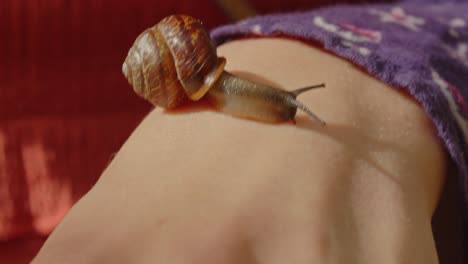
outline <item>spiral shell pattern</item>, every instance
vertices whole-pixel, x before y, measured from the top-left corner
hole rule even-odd
[[[175,15],[164,19],[156,25],[146,30],[139,35],[129,51],[122,68],[123,73],[137,94],[151,102],[152,104],[166,108],[173,108],[179,105],[188,98],[196,101],[207,92],[206,87],[201,90],[204,86],[205,78],[219,66],[216,50],[201,22],[189,16]]]

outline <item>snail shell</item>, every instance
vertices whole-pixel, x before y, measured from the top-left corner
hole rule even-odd
[[[173,108],[181,104],[188,99],[197,100],[204,96],[224,70],[225,60],[217,57],[216,50],[201,22],[191,17],[182,15],[174,15],[164,19],[159,23],[140,34],[129,51],[122,68],[123,73],[138,95],[148,100],[153,104],[166,108]]]

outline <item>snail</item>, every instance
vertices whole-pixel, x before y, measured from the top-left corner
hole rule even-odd
[[[225,71],[224,67],[226,63],[225,58],[217,56],[216,49],[207,32],[200,21],[189,16],[181,15],[175,15],[164,18],[156,25],[146,30],[139,35],[130,49],[122,67],[123,74],[138,95],[148,100],[154,105],[169,109],[179,106],[188,100],[197,101],[206,96],[215,108],[222,112],[235,116],[267,122],[278,122],[290,120],[295,123],[295,116],[298,108],[306,113],[324,125],[326,124],[304,105],[295,99],[298,95],[313,88],[324,87],[324,83],[299,89],[288,91],[243,79]]]

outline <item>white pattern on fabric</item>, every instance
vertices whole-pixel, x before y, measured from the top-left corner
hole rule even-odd
[[[256,24],[252,26],[251,29],[252,33],[259,34],[263,33],[262,32],[262,28],[261,25],[257,24]]]
[[[447,44],[442,44],[442,48],[454,59],[458,61],[464,65],[466,67],[468,67],[468,44],[466,43],[458,43],[455,48]]]
[[[464,135],[465,141],[468,141],[468,122],[465,117],[464,118],[459,112],[467,109],[465,108],[461,108],[465,106],[463,101],[461,106],[460,103],[457,103],[452,92],[457,90],[455,89],[450,89],[450,84],[445,80],[432,68],[432,76],[433,80],[438,86],[447,100],[450,110],[454,116],[456,121],[459,125]]]
[[[420,27],[425,24],[425,19],[411,15],[406,14],[402,7],[394,7],[388,12],[383,11],[375,9],[370,9],[369,13],[380,17],[381,22],[388,23],[395,23],[417,32],[421,30]]]
[[[341,43],[343,46],[351,48],[355,50],[361,54],[361,55],[366,56],[370,55],[371,53],[371,52],[368,48],[364,47],[362,47],[355,45],[351,42],[350,41],[342,40]]]

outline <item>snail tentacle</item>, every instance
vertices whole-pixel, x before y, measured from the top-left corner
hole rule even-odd
[[[308,91],[312,89],[319,88],[324,88],[325,86],[325,85],[323,82],[322,84],[314,85],[300,88],[290,91],[292,93],[296,96],[297,96],[302,93]]]

